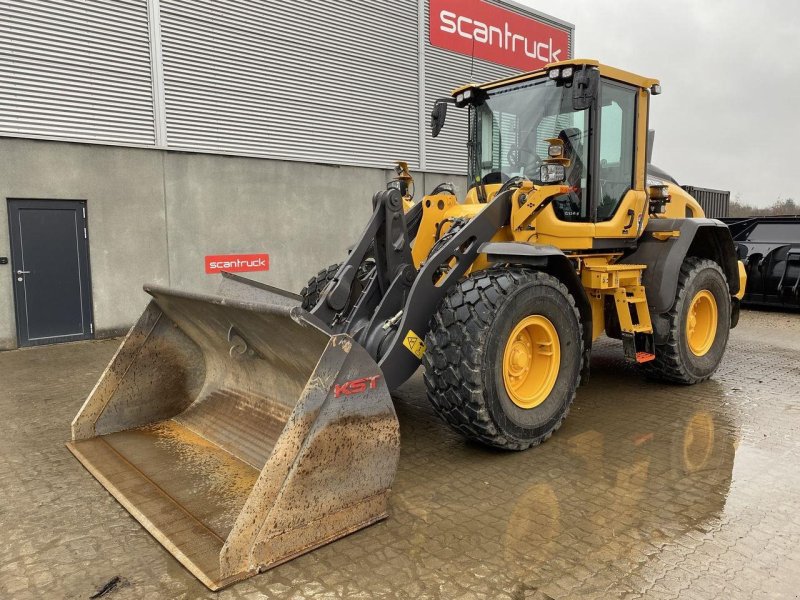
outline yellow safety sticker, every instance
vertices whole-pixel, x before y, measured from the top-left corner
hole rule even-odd
[[[403,345],[420,360],[422,359],[426,349],[424,341],[415,333],[411,330],[409,330],[403,342]]]

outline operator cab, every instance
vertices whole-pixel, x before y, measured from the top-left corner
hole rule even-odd
[[[548,157],[549,139],[561,139],[567,161],[564,182],[571,190],[553,200],[553,209],[560,220],[571,222],[605,221],[613,216],[623,197],[634,185],[635,133],[637,88],[605,79],[599,79],[597,106],[576,109],[573,92],[573,76],[556,78],[546,77],[515,83],[489,90],[481,104],[469,106],[470,131],[474,132],[470,145],[469,177],[473,185],[502,182],[513,176],[524,176],[538,184],[548,183],[540,179],[540,169]],[[592,182],[590,161],[596,158],[599,169],[597,179]],[[598,128],[591,126],[599,118],[599,135],[592,135]]]
[[[544,69],[481,85],[471,85],[455,90],[449,102],[468,109],[468,176],[471,190],[480,202],[488,201],[495,186],[520,175],[539,185],[562,184],[570,190],[554,198],[549,208],[558,222],[598,226],[596,237],[635,237],[647,209],[644,150],[647,143],[647,117],[650,95],[660,93],[659,82],[586,60],[573,60],[549,65]],[[443,125],[446,106],[441,100],[433,110],[434,136]],[[555,180],[544,166],[556,162],[565,167]],[[551,153],[554,140],[563,149],[556,160]]]

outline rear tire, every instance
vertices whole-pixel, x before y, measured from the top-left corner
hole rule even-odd
[[[478,272],[459,283],[447,295],[433,319],[426,340],[426,352],[423,360],[428,397],[437,413],[454,429],[466,437],[494,447],[512,450],[523,450],[546,440],[559,428],[568,412],[580,380],[583,346],[580,318],[574,299],[562,283],[548,274],[517,267],[506,267]]]
[[[656,346],[656,359],[643,365],[648,375],[666,381],[684,384],[693,384],[706,380],[717,370],[725,351],[729,335],[731,319],[731,305],[730,294],[726,278],[720,266],[712,260],[687,257],[680,271],[675,301],[668,315],[669,323],[669,336],[665,344]]]

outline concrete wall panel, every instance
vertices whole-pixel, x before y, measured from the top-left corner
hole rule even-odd
[[[166,158],[167,217],[172,285],[180,288],[213,291],[219,283],[220,275],[205,275],[204,256],[210,254],[269,253],[271,266],[268,272],[242,274],[248,277],[298,293],[309,277],[321,268],[341,259],[362,230],[371,211],[371,196],[386,185],[387,172],[376,169],[203,155],[169,154]]]
[[[149,150],[0,138],[0,197],[4,199],[0,217],[0,256],[10,256],[6,198],[74,199],[87,201],[90,265],[92,277],[95,329],[97,333],[125,331],[143,310],[147,297],[141,288],[143,282],[168,283],[162,153]],[[0,348],[16,348],[16,331],[13,301],[13,280],[10,265],[0,266]]]
[[[133,323],[148,302],[141,285],[150,282],[188,290],[214,292],[222,276],[205,274],[204,257],[211,254],[269,253],[270,271],[242,275],[298,293],[310,277],[322,268],[342,260],[363,229],[372,210],[371,197],[393,176],[392,170],[327,165],[263,159],[14,139],[0,139],[0,194],[4,198],[87,199],[95,329],[99,336],[123,332]],[[0,349],[16,347],[11,266],[0,266]],[[466,188],[466,177],[416,172],[416,192],[418,200],[442,181],[453,181],[461,198]],[[0,210],[0,256],[10,256],[7,209]]]

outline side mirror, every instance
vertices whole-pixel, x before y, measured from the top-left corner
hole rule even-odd
[[[448,103],[452,102],[452,99],[446,98],[448,99],[438,99],[435,103],[431,113],[431,133],[433,137],[437,137],[442,129],[445,123]]]
[[[596,97],[598,88],[599,78],[599,71],[595,68],[585,65],[574,73],[572,84],[573,92],[573,110],[578,111],[590,108]]]

